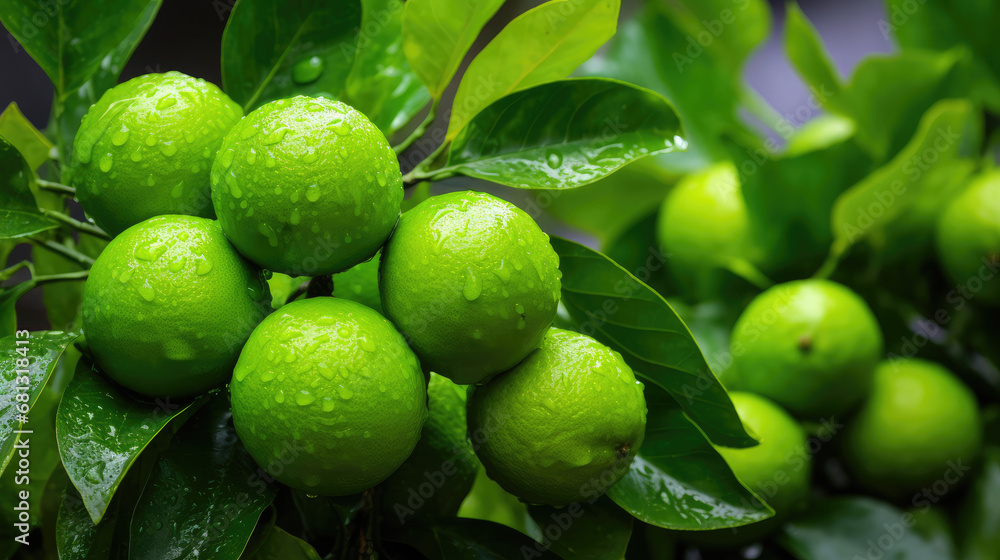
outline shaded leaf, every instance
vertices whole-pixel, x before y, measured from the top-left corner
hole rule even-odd
[[[265,482],[266,474],[257,466],[236,435],[226,394],[217,394],[182,427],[167,450],[162,453],[133,513],[130,550],[133,556],[149,560],[185,558],[198,551],[201,558],[236,559],[243,552],[262,513],[274,499],[277,485]]]
[[[589,335],[617,350],[642,380],[665,389],[715,444],[731,447],[749,447],[756,443],[746,432],[727,393],[706,362],[689,329],[666,301],[657,293],[607,257],[582,245],[560,238],[552,238],[553,247],[559,255],[562,277],[562,301],[582,333]]]
[[[111,381],[91,363],[81,359],[72,381],[66,390],[57,412],[56,427],[60,455],[69,478],[80,493],[83,501],[95,524],[101,521],[122,480],[142,452],[171,420],[186,411],[193,403],[173,403],[169,401],[142,402]]]
[[[298,95],[340,97],[353,64],[357,50],[355,30],[361,26],[361,4],[359,0],[328,1],[324,0],[238,0],[231,12],[223,35],[221,60],[223,89],[247,112],[269,101]]]
[[[446,166],[438,173],[458,173],[520,188],[572,188],[590,183],[612,173],[631,162],[649,155],[686,148],[679,119],[669,102],[654,92],[614,80],[583,78],[551,82],[508,95],[480,111],[457,136],[451,146]]]
[[[816,31],[797,4],[789,3],[786,15],[785,28],[785,49],[793,65],[814,93],[823,93],[829,97],[829,103],[835,106],[842,102],[841,91],[841,81],[835,66]]]
[[[278,527],[272,527],[266,538],[254,554],[250,556],[250,560],[320,560],[320,556],[310,544],[290,534]]]
[[[654,385],[645,388],[648,411],[646,434],[636,459],[625,476],[609,489],[608,496],[624,509],[643,522],[663,528],[687,530],[706,530],[742,526],[772,517],[775,512],[757,497],[737,479],[724,460],[665,391]]]
[[[410,545],[431,560],[449,560],[459,558],[473,560],[504,560],[518,558],[530,558],[542,560],[557,560],[558,556],[548,551],[538,542],[504,525],[476,519],[452,518],[441,518],[428,527],[414,527],[408,523],[405,531],[390,539]]]
[[[23,237],[54,228],[56,224],[42,215],[32,194],[30,186],[34,179],[34,172],[15,147],[3,138],[0,138],[0,239]]]
[[[78,333],[70,333],[50,331],[30,333],[30,338],[18,337],[13,334],[0,339],[0,355],[7,357],[0,365],[0,378],[6,390],[0,393],[0,472],[5,470],[14,452],[13,446],[20,438],[14,431],[25,429],[32,429],[33,425],[26,425],[19,416],[29,416],[32,408],[41,396],[58,361],[69,344],[78,337]],[[24,394],[23,400],[18,400],[18,394]],[[36,419],[40,424],[44,420],[40,417]],[[19,363],[20,358],[27,361]]]
[[[529,506],[529,512],[538,529],[534,534],[535,538],[551,551],[564,558],[572,558],[576,560],[623,558],[633,532],[633,518],[607,498],[602,498],[593,503],[575,503],[563,508],[557,508],[545,506]]]
[[[0,289],[0,336],[4,337],[13,335],[17,329],[16,305],[18,300],[25,294],[35,287],[35,282],[30,280],[6,288]]]
[[[35,170],[48,160],[52,145],[46,137],[31,124],[19,109],[16,102],[11,102],[8,106],[0,115],[0,135],[10,143],[20,152],[31,169]]]
[[[993,560],[1000,549],[1000,501],[996,500],[1000,493],[1000,448],[991,445],[984,448],[980,469],[967,494],[961,509],[959,529],[959,545],[963,560]]]
[[[402,20],[402,36],[404,53],[415,73],[427,88],[432,98],[439,101],[456,72],[464,57],[484,26],[503,3],[503,0],[409,0],[405,4]]]
[[[113,547],[113,540],[118,514],[117,502],[110,508],[100,523],[95,525],[91,518],[83,501],[75,491],[69,491],[64,495],[58,515],[56,529],[56,542],[60,560],[102,560],[110,557]]]
[[[621,0],[551,0],[522,14],[510,22],[475,58],[464,73],[455,96],[446,136],[447,141],[454,139],[462,128],[482,109],[511,93],[547,82],[564,78],[594,54],[615,32]]]

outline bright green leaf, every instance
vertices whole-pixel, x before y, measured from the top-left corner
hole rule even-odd
[[[734,447],[747,447],[757,444],[747,433],[727,393],[708,365],[690,331],[666,300],[619,265],[602,254],[579,244],[560,238],[552,238],[552,245],[560,257],[560,269],[563,273],[562,284],[562,301],[582,333],[593,337],[621,353],[624,359],[644,382],[656,385],[667,391],[714,443]]]
[[[31,409],[39,399],[53,372],[60,357],[70,343],[78,337],[78,333],[70,333],[52,331],[30,333],[29,337],[6,336],[0,340],[0,354],[6,358],[0,363],[0,379],[6,389],[0,393],[0,472],[5,470],[14,452],[13,446],[20,438],[14,431],[34,428],[31,422]],[[26,375],[16,373],[20,369],[25,369],[17,364],[16,359],[27,359],[27,372],[26,379],[17,379]],[[20,404],[15,398],[22,393],[28,394],[28,401]],[[18,409],[19,405],[24,405],[28,409],[26,413]],[[22,416],[29,419],[28,426],[23,420]],[[44,421],[40,416],[37,420],[41,425]],[[19,340],[25,343],[18,344]]]
[[[54,228],[56,224],[42,215],[32,194],[30,186],[34,180],[34,172],[16,148],[4,139],[0,137],[0,239],[23,237]]]
[[[593,503],[575,503],[563,508],[557,508],[545,506],[529,506],[529,512],[538,529],[533,536],[550,550],[564,558],[571,558],[575,560],[599,560],[623,558],[633,531],[633,518],[610,500],[604,497]],[[549,534],[559,534],[557,539],[549,539]],[[560,533],[555,533],[553,527],[558,528]]]
[[[498,100],[514,92],[566,77],[596,52],[615,32],[621,0],[551,0],[522,14],[509,23],[472,61],[462,78],[454,99],[446,139],[451,141],[478,112]]]
[[[12,102],[0,115],[0,135],[15,147],[22,155],[32,170],[36,169],[48,160],[52,145],[46,137],[31,124],[19,109],[16,103]]]
[[[162,453],[140,497],[132,518],[130,550],[133,557],[149,560],[161,560],[192,557],[196,551],[212,551],[212,558],[238,558],[246,546],[262,513],[274,499],[278,484],[269,484],[265,474],[245,450],[234,429],[228,399],[225,394],[217,394],[187,422],[175,436],[169,448]]]
[[[59,449],[67,474],[79,492],[94,523],[100,522],[125,475],[142,452],[171,420],[186,411],[194,403],[173,403],[169,401],[142,402],[109,380],[93,365],[81,359],[74,377],[67,389],[59,406],[56,421]]]
[[[222,87],[247,112],[271,100],[299,95],[340,97],[355,59],[359,37],[355,32],[361,25],[361,4],[359,0],[238,0],[230,14],[222,39]]]
[[[841,79],[816,30],[808,20],[796,3],[789,3],[785,23],[785,48],[792,63],[814,94],[819,92],[830,97],[832,103],[843,102],[840,96]]]
[[[403,48],[405,55],[417,76],[425,85],[434,99],[439,101],[466,54],[481,30],[503,3],[503,0],[410,0],[405,3],[402,21]]]
[[[686,530],[705,530],[738,527],[773,517],[774,511],[758,498],[737,479],[724,460],[664,390],[650,383],[645,390],[648,409],[646,434],[636,459],[624,477],[608,490],[608,495],[617,504],[643,522],[663,528]]]
[[[437,173],[457,173],[520,188],[573,188],[593,182],[640,158],[650,155],[686,148],[679,119],[672,106],[661,96],[651,91],[614,80],[582,78],[547,83],[508,95],[486,107],[465,126],[452,143],[446,166]]]
[[[400,0],[362,0],[363,11],[361,29],[356,57],[346,81],[346,101],[371,119],[387,137],[404,127],[430,100],[430,94],[414,73],[403,52],[403,38],[400,31],[405,4]]]

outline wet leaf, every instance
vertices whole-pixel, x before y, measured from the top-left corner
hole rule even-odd
[[[57,227],[57,224],[42,215],[35,200],[30,187],[34,180],[34,172],[15,147],[0,136],[0,239],[24,237]]]
[[[529,512],[538,528],[535,538],[551,551],[564,558],[572,558],[576,560],[602,560],[612,558],[623,558],[633,531],[633,518],[607,498],[603,498],[593,503],[575,503],[563,508],[556,508],[544,506],[529,506]]]

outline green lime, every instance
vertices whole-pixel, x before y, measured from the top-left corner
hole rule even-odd
[[[883,336],[872,311],[858,295],[842,285],[824,280],[802,280],[777,285],[757,296],[747,307],[737,321],[731,339],[731,349],[736,365],[725,372],[724,381],[737,380],[739,389],[766,396],[801,417],[816,418],[845,413],[859,402],[868,391],[874,371],[883,350]]]
[[[550,329],[540,348],[513,369],[498,376],[471,394],[468,411],[469,432],[488,475],[507,491],[530,503],[560,505],[595,499],[626,474],[643,440],[646,422],[646,407],[642,386],[618,353],[585,335],[559,329]]]
[[[427,413],[425,381],[417,359],[390,322],[371,309],[358,303],[335,298],[314,298],[288,303],[260,323],[248,340],[235,367],[231,387],[233,421],[240,438],[257,463],[283,484],[313,494],[336,496],[357,493],[381,483],[407,459],[419,439]]]
[[[382,484],[382,493],[384,518],[391,523],[401,525],[413,515],[444,517],[454,517],[474,482],[480,464],[467,438],[466,389],[435,373],[431,373],[427,390],[429,414],[423,428],[421,438],[413,452],[400,468]]]
[[[981,175],[965,191],[949,204],[939,219],[936,232],[938,254],[944,268],[954,282],[961,284],[977,299],[994,304],[1000,303],[1000,282],[991,281],[1000,267],[1000,171],[994,170]]]
[[[86,281],[83,302],[83,327],[90,348],[102,369],[117,382],[134,391],[151,396],[185,396],[199,393],[228,380],[241,348],[254,328],[270,310],[270,293],[260,271],[240,256],[227,241],[218,223],[205,218],[175,215],[153,217],[129,228],[112,240],[96,260]]]
[[[406,337],[426,367],[464,385],[479,382],[512,367],[537,348],[556,313],[560,292],[558,258],[545,235],[528,214],[507,202],[487,194],[467,191],[434,196],[402,215],[395,232],[381,253],[380,288],[383,310]]]
[[[364,304],[382,314],[382,308],[378,283],[379,255],[369,260],[356,265],[345,271],[334,275],[334,296]]]
[[[300,96],[267,103],[246,116],[226,137],[211,172],[212,199],[224,231],[240,252],[267,269],[295,276],[316,276],[340,272],[372,257],[394,229],[403,197],[402,181],[397,158],[382,133],[362,113],[339,101]]]
[[[71,182],[76,188],[80,205],[97,224],[113,235],[148,218],[160,215],[175,214],[214,217],[210,188],[210,173],[213,161],[225,135],[242,117],[242,109],[212,83],[177,72],[149,74],[132,79],[110,89],[91,107],[82,121],[73,143]]]
[[[957,483],[978,453],[982,438],[981,419],[978,404],[972,392],[950,372],[937,364],[921,360],[895,360],[881,363],[877,369],[871,394],[855,418],[848,423],[845,443],[847,464],[862,484],[881,494],[893,497],[903,497],[937,481],[951,485]]]

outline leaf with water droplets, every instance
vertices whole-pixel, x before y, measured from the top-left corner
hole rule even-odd
[[[169,447],[160,457],[146,485],[133,513],[130,548],[132,557],[154,560],[196,557],[196,552],[212,551],[210,558],[237,559],[245,548],[264,509],[268,507],[274,498],[278,484],[268,481],[235,434],[227,395],[218,394],[180,429]]]
[[[4,471],[14,453],[13,446],[20,437],[13,432],[22,429],[23,423],[18,417],[28,414],[39,398],[66,347],[77,337],[78,333],[51,332],[32,332],[29,338],[18,338],[13,335],[0,339],[0,356],[6,357],[0,364],[0,379],[5,390],[0,393],[0,472]],[[21,393],[25,393],[29,396],[27,402],[17,402],[17,395]],[[28,359],[26,368],[23,361],[19,366],[15,359]],[[18,344],[18,340],[27,341],[27,344]],[[27,374],[19,373],[19,370],[27,370]],[[23,404],[25,412],[17,408]]]
[[[481,111],[462,131],[451,145],[447,165],[435,175],[461,174],[520,188],[558,189],[578,187],[595,181],[634,161],[649,155],[685,149],[679,117],[668,101],[654,92],[616,80],[587,78],[557,81],[508,95]]]
[[[125,475],[136,460],[157,434],[171,421],[202,401],[176,403],[169,400],[153,402],[140,401],[109,380],[86,359],[81,359],[73,379],[66,390],[56,415],[56,431],[60,455],[69,478],[80,493],[88,512],[95,523],[100,521]]]
[[[560,258],[560,269],[562,273],[562,302],[568,311],[577,330],[593,337],[617,351],[647,385],[658,385],[669,393],[698,427],[716,444],[741,448],[757,444],[746,431],[725,389],[710,368],[688,327],[663,297],[605,255],[577,243],[553,236],[551,243]]]
[[[642,522],[671,529],[708,530],[742,526],[772,517],[775,512],[740,482],[723,459],[669,395],[656,385],[647,384],[644,392],[648,409],[646,434],[639,452],[626,475],[608,490],[608,497]]]
[[[58,225],[41,214],[30,188],[30,184],[35,180],[34,172],[16,148],[1,136],[0,138],[0,239],[19,238],[54,228]]]

